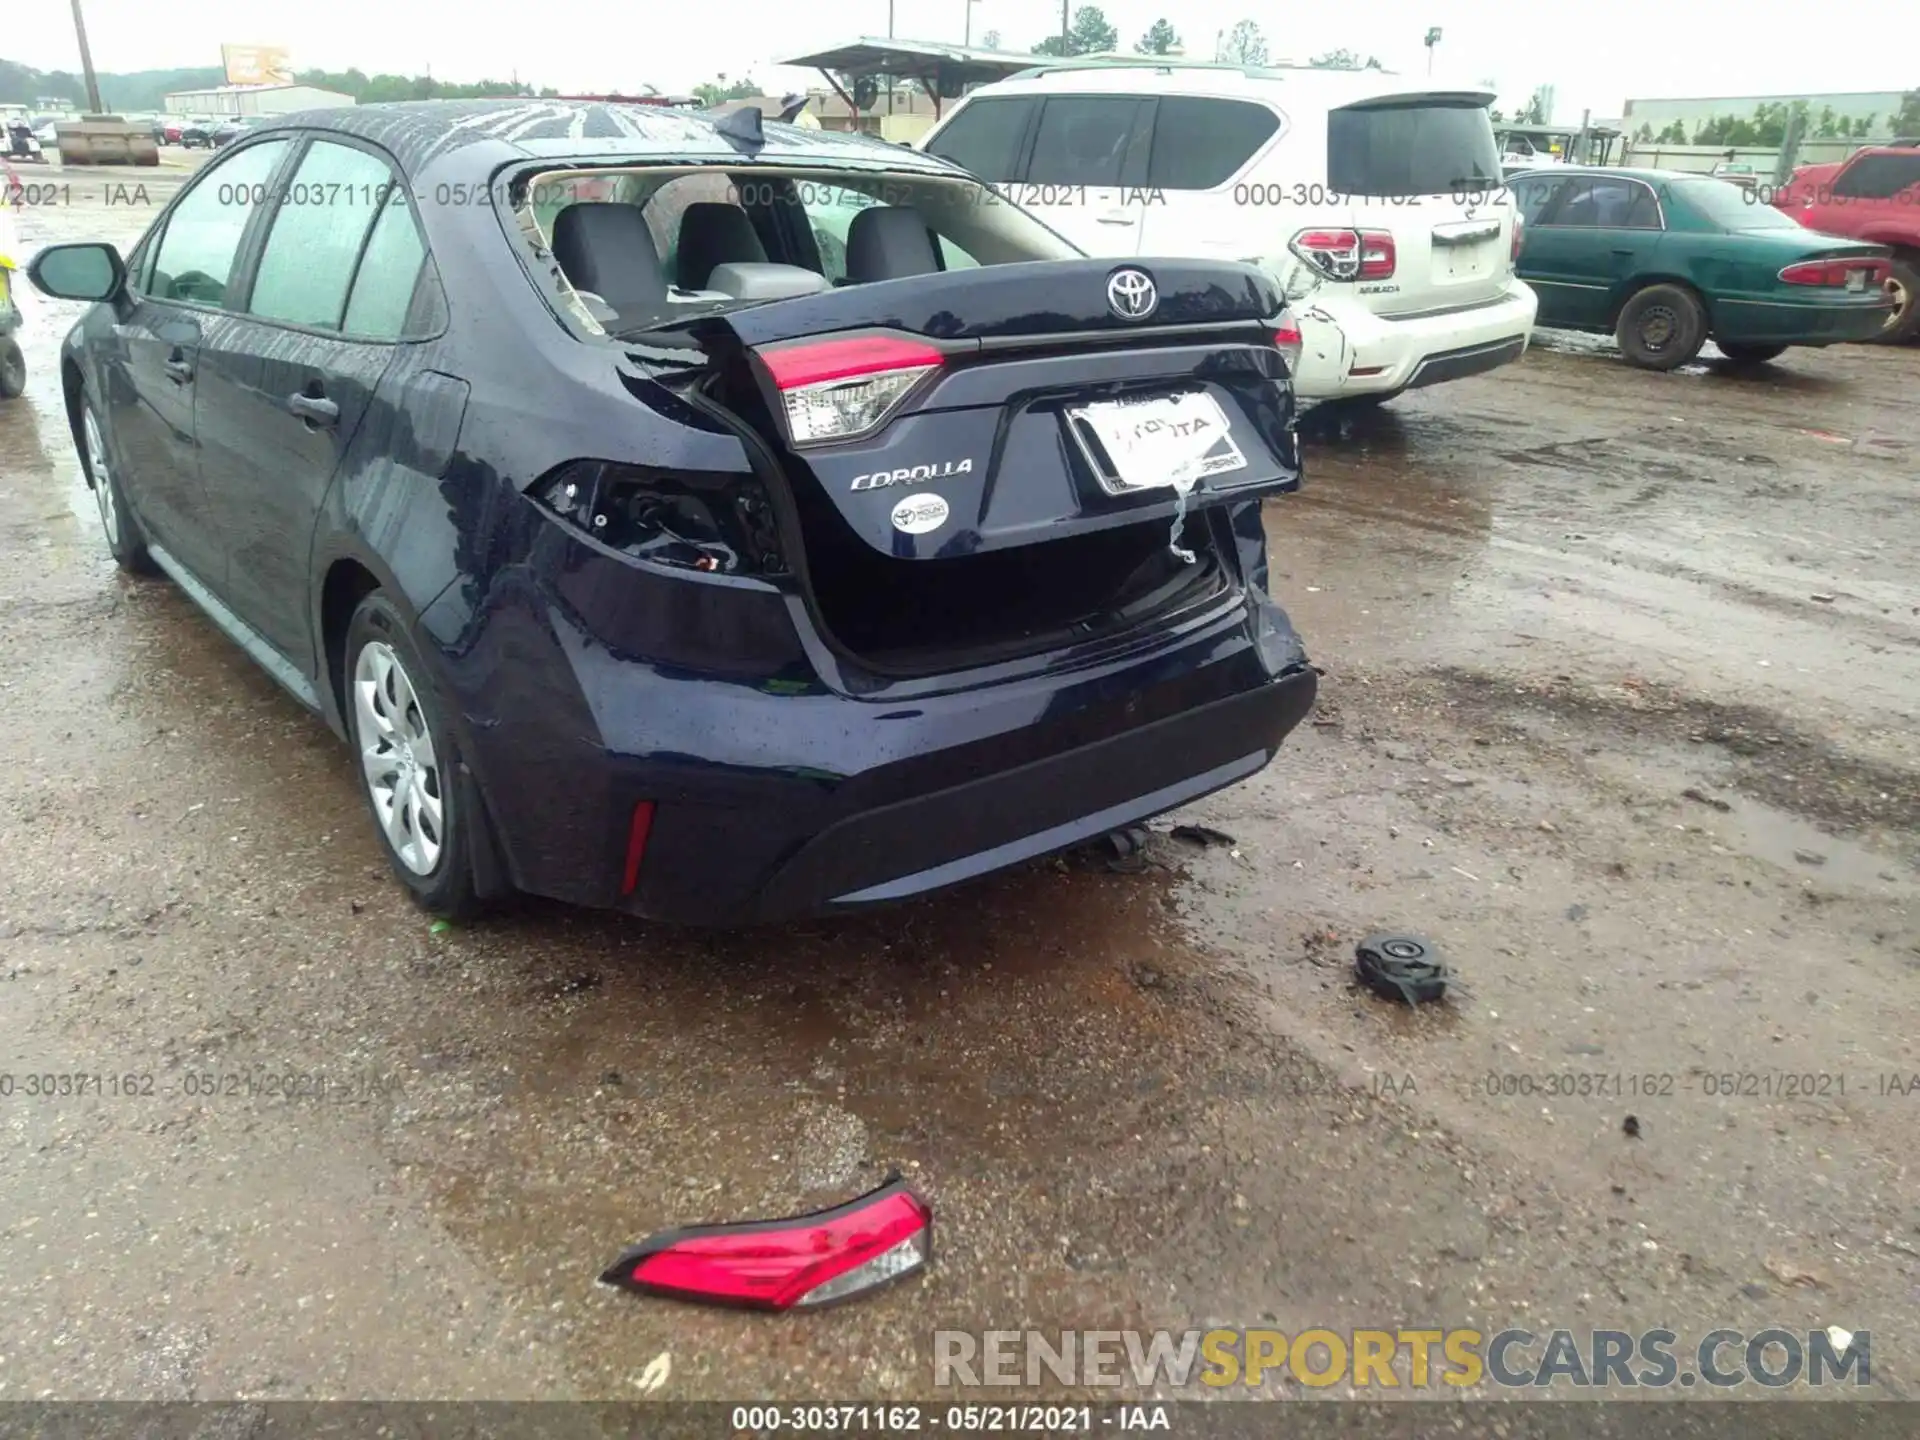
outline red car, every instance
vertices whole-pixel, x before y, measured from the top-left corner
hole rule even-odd
[[[1770,196],[1773,204],[1811,230],[1890,246],[1895,255],[1886,284],[1896,306],[1879,340],[1893,344],[1920,336],[1920,233],[1920,139],[1904,139],[1862,149],[1843,162],[1802,166]]]

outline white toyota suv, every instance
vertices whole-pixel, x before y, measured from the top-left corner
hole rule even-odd
[[[918,145],[977,174],[1091,255],[1229,258],[1259,263],[1281,279],[1307,341],[1295,388],[1303,398],[1384,400],[1412,388],[1485,371],[1522,357],[1534,322],[1537,299],[1514,272],[1523,222],[1501,183],[1500,157],[1488,114],[1491,91],[1443,89],[1381,72],[1269,69],[1149,60],[1043,66],[973,90]]]

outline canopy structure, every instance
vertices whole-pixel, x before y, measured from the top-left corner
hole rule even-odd
[[[958,99],[970,86],[997,81],[1047,62],[1046,57],[901,39],[862,38],[854,42],[777,63],[819,70],[837,95],[856,113],[865,108],[843,87],[842,80],[850,81],[858,91],[861,79],[877,82],[882,77],[920,80],[933,100],[938,115],[942,99]]]

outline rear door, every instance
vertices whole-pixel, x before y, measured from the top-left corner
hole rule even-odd
[[[1242,179],[1281,138],[1282,119],[1272,107],[1256,101],[1225,96],[1161,96],[1155,109],[1144,195],[1128,196],[1141,221],[1140,254],[1246,260],[1262,254],[1270,246],[1250,238],[1266,202],[1284,199],[1280,185],[1251,187]]]
[[[1540,296],[1543,314],[1551,313],[1552,322],[1578,328],[1607,328],[1616,302],[1634,276],[1650,270],[1665,226],[1653,189],[1642,181],[1620,176],[1574,177],[1562,185],[1527,237],[1523,263],[1525,277]]]
[[[1511,280],[1512,199],[1502,185],[1502,171],[1484,96],[1471,93],[1424,91],[1373,98],[1332,109],[1327,112],[1327,188],[1345,210],[1345,224],[1357,230],[1390,233],[1395,253],[1392,275],[1362,280],[1355,290],[1359,300],[1378,314],[1391,315],[1462,309],[1501,298]]]
[[[1042,100],[1025,161],[1017,182],[1006,188],[1009,197],[1090,255],[1116,257],[1134,256],[1140,249],[1142,210],[1137,198],[1147,178],[1154,101],[1150,96],[1052,95]]]
[[[387,159],[371,149],[330,139],[312,141],[290,179],[251,276],[245,312],[210,327],[203,343],[198,421],[205,485],[229,535],[228,587],[235,610],[304,674],[316,674],[309,565],[315,523],[332,477],[363,418],[403,331],[426,256],[417,223]]]

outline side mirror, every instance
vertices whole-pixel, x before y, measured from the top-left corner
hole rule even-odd
[[[28,277],[40,292],[55,298],[84,301],[105,301],[117,295],[125,284],[126,272],[124,261],[112,245],[101,243],[75,243],[50,246],[40,251],[27,267]]]

